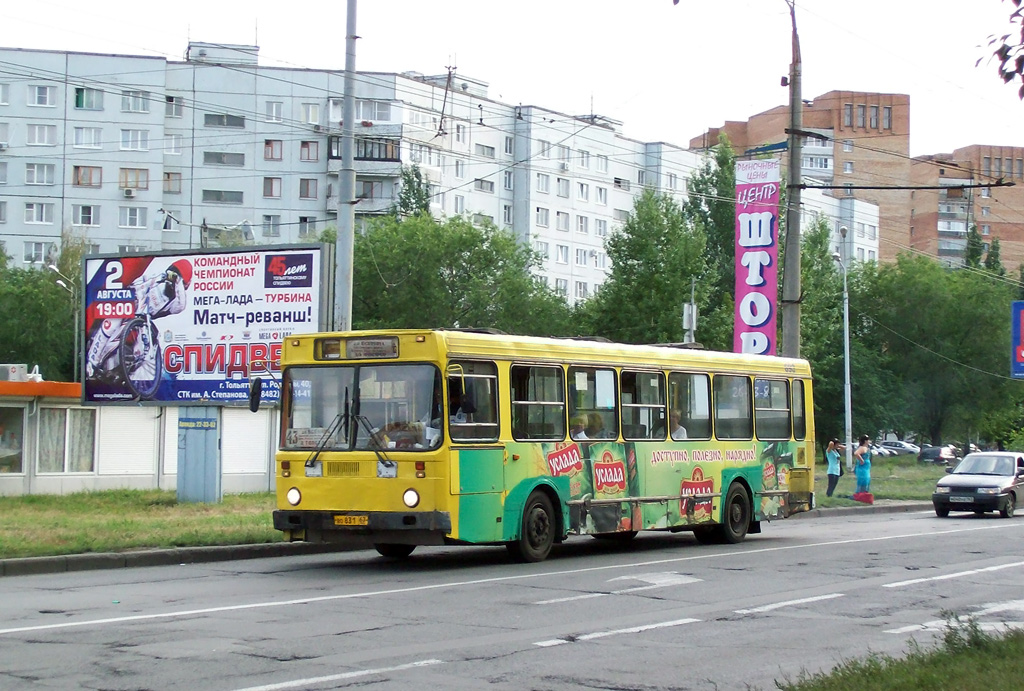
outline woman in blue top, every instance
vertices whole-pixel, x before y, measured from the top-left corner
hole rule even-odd
[[[859,447],[854,451],[855,463],[856,493],[870,493],[870,474],[871,466],[870,437],[867,435],[862,435],[859,439]]]
[[[826,495],[828,498],[832,496],[840,476],[840,457],[839,450],[841,447],[838,439],[834,438],[829,441],[825,454],[827,465],[827,473],[828,483]]]

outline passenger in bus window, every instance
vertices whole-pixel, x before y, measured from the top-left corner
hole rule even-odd
[[[593,439],[602,439],[610,437],[604,427],[604,423],[603,418],[600,413],[592,412],[587,417],[587,423],[585,431],[588,438]]]
[[[679,411],[672,411],[669,416],[670,422],[671,438],[674,440],[684,440],[688,438],[686,429],[681,424],[681,416]]]
[[[581,415],[572,418],[570,425],[569,435],[571,439],[578,441],[588,440],[590,438],[585,431],[586,425],[586,419]]]

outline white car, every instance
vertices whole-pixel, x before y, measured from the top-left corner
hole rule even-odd
[[[891,451],[896,455],[916,455],[920,453],[920,447],[912,443],[898,440],[887,440],[881,442],[881,446]]]

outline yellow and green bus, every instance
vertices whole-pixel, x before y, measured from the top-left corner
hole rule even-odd
[[[813,508],[814,467],[811,371],[804,360],[717,352],[667,345],[628,345],[601,341],[517,336],[475,330],[384,330],[294,335],[284,341],[281,358],[281,434],[276,460],[277,507],[272,520],[289,540],[372,547],[388,557],[407,557],[417,545],[506,545],[514,558],[530,562],[545,560],[553,545],[573,534],[628,541],[641,530],[692,531],[700,542],[740,542],[749,533],[758,533],[762,522]]]

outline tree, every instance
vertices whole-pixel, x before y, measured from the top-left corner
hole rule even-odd
[[[540,335],[569,335],[571,328],[569,304],[531,273],[539,264],[539,257],[532,249],[517,242],[513,235],[490,224],[478,226],[459,216],[441,222],[423,213],[400,221],[392,217],[383,217],[365,233],[355,236],[353,290],[353,323],[359,328],[447,328],[460,327],[493,328],[510,333]]]
[[[991,242],[985,258],[984,266],[986,270],[999,276],[1006,276],[1006,269],[1002,266],[1000,258],[1000,242],[998,238],[993,238]]]
[[[1022,7],[1022,0],[1010,0],[1016,9],[1012,11],[1009,18],[1011,25],[1020,24],[1019,34],[1015,35],[1013,31],[990,39],[989,45],[995,48],[994,55],[998,62],[998,73],[1005,83],[1010,83],[1016,80],[1024,81],[1024,7]],[[1024,83],[1018,90],[1019,97],[1024,101]]]
[[[580,311],[582,324],[593,334],[628,343],[678,342],[682,340],[681,305],[690,300],[691,279],[703,277],[706,271],[704,256],[706,241],[704,233],[686,220],[680,206],[673,198],[648,189],[635,199],[632,214],[621,228],[612,232],[606,242],[606,250],[612,262],[611,274],[598,293]],[[698,281],[697,288],[698,305],[708,305],[712,287]]]
[[[969,268],[980,268],[982,264],[982,256],[984,252],[984,244],[977,228],[976,224],[972,224],[968,230],[964,255],[964,264]]]
[[[400,218],[414,216],[421,213],[429,213],[430,199],[430,186],[418,165],[403,166],[401,170],[401,179],[397,204],[394,208],[394,214]]]

